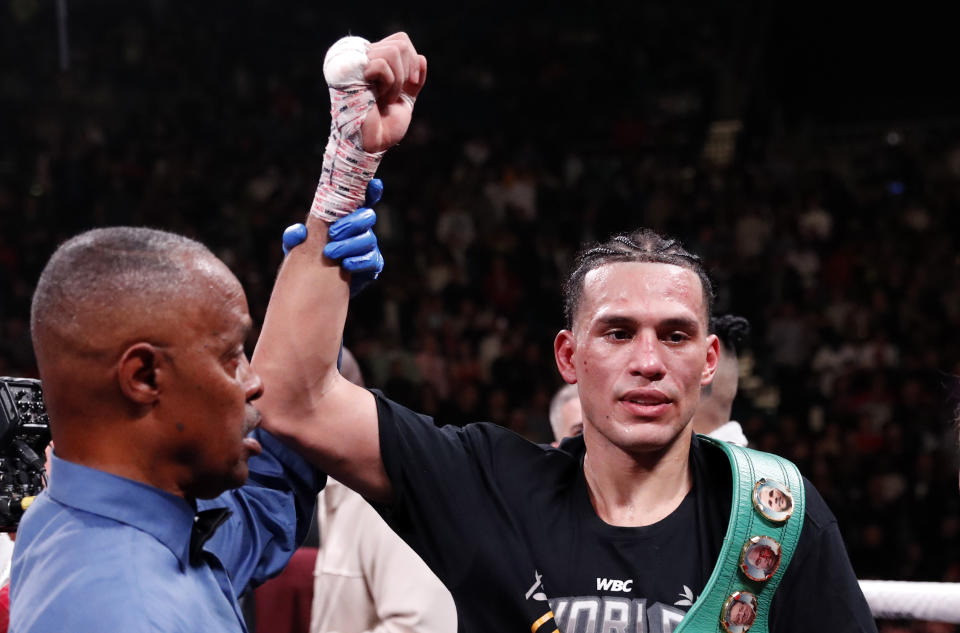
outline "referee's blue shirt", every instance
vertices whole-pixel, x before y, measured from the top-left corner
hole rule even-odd
[[[190,502],[151,486],[53,457],[49,488],[36,499],[19,526],[11,573],[11,633],[104,633],[108,631],[210,633],[247,631],[236,597],[250,584],[257,585],[283,569],[310,524],[318,493],[327,478],[263,430],[253,432],[264,448],[261,455],[249,459],[250,475],[247,485],[213,499],[196,501],[198,510],[227,506],[234,513],[206,544],[200,564],[190,564],[189,547],[195,510]]]

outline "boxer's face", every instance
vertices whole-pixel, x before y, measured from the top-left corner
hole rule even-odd
[[[680,266],[658,263],[619,262],[601,266],[587,273],[583,282],[582,296],[571,331],[563,330],[554,342],[558,365],[567,382],[577,382],[583,411],[585,437],[589,447],[596,442],[611,445],[632,454],[659,450],[672,443],[688,426],[699,399],[701,386],[710,382],[716,369],[719,345],[716,336],[707,334],[706,311],[701,283],[696,273]]]
[[[770,572],[775,565],[776,557],[772,549],[766,546],[757,546],[749,550],[747,557],[749,563],[755,567],[766,572]]]
[[[760,498],[762,503],[775,512],[783,512],[789,508],[790,503],[786,496],[780,491],[774,488],[768,486],[763,489],[760,494]]]
[[[736,602],[731,608],[729,620],[731,624],[738,625],[747,625],[752,624],[754,617],[753,609],[745,603],[741,602]]]

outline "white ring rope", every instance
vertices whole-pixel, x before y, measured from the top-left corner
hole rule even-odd
[[[895,581],[891,580],[860,580],[859,582],[874,617],[882,619],[902,619],[943,622],[960,624],[960,583]]]

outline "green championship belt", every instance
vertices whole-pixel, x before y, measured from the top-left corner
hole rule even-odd
[[[716,565],[703,591],[674,633],[768,633],[768,614],[775,591],[787,568],[798,543],[805,516],[805,495],[803,481],[797,467],[786,459],[699,435],[699,440],[708,446],[722,450],[729,460],[732,469],[733,491],[729,523]]]

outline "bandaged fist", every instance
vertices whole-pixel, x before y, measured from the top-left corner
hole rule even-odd
[[[343,268],[351,273],[350,288],[351,297],[355,296],[371,282],[377,278],[384,266],[384,260],[372,228],[376,222],[376,214],[372,208],[382,197],[383,185],[381,179],[373,179],[367,184],[365,206],[341,218],[329,226],[328,234],[329,240],[323,251],[325,256],[340,261]],[[307,239],[306,225],[299,223],[290,226],[284,231],[282,246],[284,255]]]
[[[330,135],[325,149],[322,173],[310,212],[311,216],[330,223],[349,214],[362,202],[366,185],[373,177],[385,151],[403,138],[410,124],[414,102],[426,79],[426,59],[417,53],[406,34],[399,33],[372,44],[357,36],[342,37],[326,53],[323,68],[324,78],[328,85],[331,103],[331,122]]]
[[[368,112],[362,126],[362,139],[364,150],[370,152],[383,151],[400,142],[409,127],[414,101],[425,83],[427,70],[427,59],[418,53],[406,33],[400,32],[371,44],[367,50],[368,62],[363,73],[364,79],[375,86],[376,106]]]

